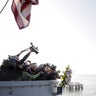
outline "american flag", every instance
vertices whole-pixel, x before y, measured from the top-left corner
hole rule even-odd
[[[11,8],[14,15],[16,21],[19,28],[20,29],[22,29],[28,26],[30,22],[31,9],[31,5],[37,5],[38,4],[38,0],[13,0]]]

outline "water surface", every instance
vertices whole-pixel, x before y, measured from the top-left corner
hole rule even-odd
[[[72,81],[75,82],[79,82],[83,84],[83,88],[85,89],[78,91],[73,91],[75,90],[71,91],[63,89],[63,94],[59,96],[96,96],[96,75],[76,75],[72,77]]]

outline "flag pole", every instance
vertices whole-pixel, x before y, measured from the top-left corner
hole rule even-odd
[[[7,0],[5,4],[1,10],[0,11],[0,15],[4,9],[9,1],[10,0]]]

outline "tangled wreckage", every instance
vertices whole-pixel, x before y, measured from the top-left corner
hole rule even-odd
[[[33,80],[57,80],[55,79],[60,78],[58,73],[60,72],[58,71],[56,71],[56,66],[52,64],[46,63],[47,64],[42,64],[38,66],[36,63],[30,63],[32,62],[28,60],[27,62],[26,60],[29,56],[32,53],[30,52],[35,52],[37,54],[39,53],[38,50],[37,46],[36,48],[31,42],[31,47],[27,48],[28,49],[23,50],[18,54],[14,56],[10,56],[10,54],[7,60],[3,60],[3,62],[0,68],[0,81],[24,81],[28,80],[26,81]],[[28,52],[20,61],[19,58],[20,54],[24,52],[24,51],[28,51]]]
[[[14,56],[8,56],[8,59],[4,59],[1,66],[0,67],[0,92],[1,96],[11,96],[9,95],[16,96],[57,96],[62,94],[62,88],[66,88],[66,84],[71,91],[71,89],[73,90],[74,85],[75,87],[76,91],[78,86],[78,89],[83,89],[83,85],[78,83],[70,83],[71,79],[72,70],[70,69],[69,64],[66,68],[65,72],[63,72],[63,75],[59,75],[60,71],[58,70],[56,70],[56,66],[53,64],[48,63],[37,65],[37,63],[30,63],[32,62],[26,59],[30,56],[30,54],[33,52],[37,54],[39,53],[38,48],[39,47],[35,47],[31,42],[31,46],[30,47],[26,49],[21,51],[21,52]],[[24,51],[28,51],[28,53],[21,59],[19,59],[19,57]],[[61,79],[60,83],[58,80],[58,79],[60,80]]]
[[[56,66],[54,64],[50,64],[48,63],[39,65],[39,66],[35,63],[31,63],[31,61],[27,60],[27,59],[32,52],[36,53],[37,54],[39,53],[38,50],[37,46],[36,48],[31,42],[31,46],[30,47],[26,49],[21,51],[21,52],[14,56],[10,56],[9,54],[8,59],[4,59],[1,66],[0,67],[0,94],[3,96],[10,96],[8,95],[17,96],[21,96],[19,95],[26,96],[53,96],[53,94],[57,94],[57,91],[53,89],[55,88],[56,90],[57,84],[58,84],[57,79],[60,79],[59,72],[60,71],[56,71]],[[28,52],[20,61],[19,56],[24,52],[27,51],[28,51]],[[37,91],[38,89],[38,93]]]

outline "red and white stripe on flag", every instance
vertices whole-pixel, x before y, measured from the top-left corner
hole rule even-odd
[[[22,29],[28,26],[30,22],[31,9],[31,5],[37,5],[38,4],[38,0],[13,0],[11,8],[14,15],[16,21],[19,28],[20,29]]]

